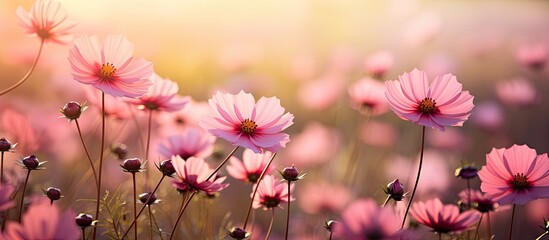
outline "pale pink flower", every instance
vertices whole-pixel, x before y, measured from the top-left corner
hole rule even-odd
[[[225,177],[221,177],[217,178],[215,173],[209,180],[206,180],[214,170],[206,163],[204,159],[195,157],[191,157],[185,160],[178,156],[172,156],[171,160],[176,172],[175,178],[172,182],[172,185],[181,191],[191,191],[204,192],[207,194],[212,194],[221,191],[230,184],[222,182],[227,178]]]
[[[200,120],[208,115],[210,111],[210,108],[207,102],[197,102],[189,98],[189,102],[180,110],[172,112],[163,112],[159,113],[158,121],[159,125],[159,130],[160,135],[165,136],[171,135],[175,133],[179,133],[190,127],[198,126]]]
[[[311,122],[306,124],[302,132],[295,136],[292,143],[285,152],[285,156],[281,159],[286,159],[285,161],[287,165],[295,164],[297,167],[304,168],[314,165],[318,165],[330,161],[337,153],[340,150],[342,138],[341,133],[337,129],[330,127],[318,122]]]
[[[363,78],[352,85],[348,88],[348,92],[352,103],[352,107],[362,112],[369,113],[373,115],[379,115],[384,113],[389,110],[389,106],[387,100],[384,93],[385,87],[383,83],[374,79],[368,78]]]
[[[36,0],[31,7],[30,11],[26,12],[21,6],[17,8],[16,12],[20,25],[24,28],[27,33],[37,36],[44,41],[50,41],[58,43],[65,43],[69,41],[71,37],[70,31],[75,25],[67,20],[67,13],[61,6],[61,4],[55,1],[47,0]]]
[[[517,49],[516,54],[518,61],[522,64],[533,69],[542,69],[544,66],[549,56],[548,50],[546,46],[542,44],[534,44],[530,45],[525,45],[521,46]]]
[[[63,212],[55,205],[50,205],[48,198],[41,198],[41,200],[36,200],[31,203],[30,207],[26,210],[21,223],[13,222],[8,222],[5,231],[5,236],[9,239],[76,239],[80,238],[81,231],[74,222],[74,220],[76,213],[70,209]]]
[[[39,135],[37,135],[35,130],[30,121],[28,116],[23,115],[19,113],[12,109],[7,108],[0,113],[0,125],[2,136],[14,143],[18,144],[15,150],[18,154],[22,155],[31,154],[38,150],[40,147]]]
[[[0,212],[3,212],[15,206],[17,204],[16,203],[12,198],[16,188],[14,185],[4,183],[0,185]]]
[[[105,115],[117,119],[126,119],[130,117],[131,113],[128,104],[123,101],[122,98],[109,95],[105,95],[105,100],[106,104],[104,106]],[[87,101],[91,107],[101,113],[102,103],[101,95],[102,95],[100,90],[90,87],[84,87]]]
[[[539,100],[538,96],[538,92],[533,84],[527,80],[523,78],[515,78],[510,80],[497,83],[495,89],[499,100],[505,104],[512,106],[527,107],[536,104]]]
[[[185,160],[191,157],[208,158],[213,152],[214,144],[216,137],[206,132],[200,128],[196,127],[189,127],[184,130],[179,134],[169,136],[165,143],[158,145],[158,153],[165,158],[170,158],[173,156],[178,156]]]
[[[378,51],[369,55],[366,59],[364,64],[367,72],[371,74],[375,78],[382,78],[385,74],[387,72],[393,67],[394,63],[394,58],[393,54],[387,51]]]
[[[429,146],[434,147],[445,150],[449,150],[460,151],[467,149],[469,142],[463,133],[459,129],[455,128],[449,128],[445,132],[441,132],[436,130],[427,131],[427,135],[426,139]]]
[[[402,74],[397,81],[388,81],[385,83],[386,89],[385,93],[389,102],[391,109],[401,118],[423,126],[434,128],[444,131],[445,126],[462,126],[463,122],[467,120],[473,108],[473,98],[468,91],[462,91],[462,84],[457,81],[455,76],[451,74],[436,77],[434,81],[429,85],[426,73],[415,68],[412,72]]]
[[[435,232],[440,233],[458,233],[473,227],[480,218],[480,214],[476,211],[472,211],[472,210],[460,213],[458,206],[451,204],[444,204],[437,198],[422,202],[418,202],[413,204],[410,210],[411,216],[420,223],[430,228]]]
[[[237,157],[232,156],[229,161],[230,164],[226,167],[228,173],[234,178],[246,182],[256,183],[262,172],[264,170],[273,154],[267,150],[262,153],[255,153],[249,149],[245,149],[242,158],[241,162]],[[273,171],[273,166],[271,164],[264,174],[269,174]]]
[[[405,42],[408,46],[413,48],[421,46],[426,44],[435,38],[442,28],[441,17],[439,13],[429,10],[425,10],[418,13],[406,22],[406,24],[403,24],[402,35],[402,39],[399,41]]]
[[[173,112],[181,109],[188,103],[189,99],[188,97],[182,97],[177,94],[179,90],[178,84],[170,79],[166,79],[162,78],[155,73],[153,73],[149,78],[152,83],[152,85],[146,94],[136,99],[126,99],[126,101],[134,105],[138,106],[139,109],[143,109],[160,111]]]
[[[235,145],[251,149],[258,154],[264,149],[273,152],[275,152],[284,147],[290,140],[288,134],[282,133],[283,130],[292,125],[294,116],[289,113],[284,113],[285,109],[280,106],[280,100],[275,97],[268,98],[262,97],[256,103],[254,97],[250,94],[242,91],[235,95],[225,93],[217,92],[209,102],[212,111],[210,115],[205,118],[198,124],[203,128],[216,136],[224,139]]]
[[[382,208],[374,201],[370,199],[359,199],[350,204],[341,215],[341,221],[338,221],[335,225],[335,232],[342,235],[347,239],[414,239],[410,234],[409,232],[405,230],[401,231],[401,219],[390,206]]]
[[[494,101],[486,101],[479,104],[474,109],[471,115],[471,121],[476,125],[484,130],[491,132],[495,132],[503,126],[505,121],[505,117],[503,111],[502,106],[498,103]]]
[[[486,165],[482,167],[478,174],[481,181],[481,190],[486,193],[490,194],[495,200],[501,204],[508,204],[510,203],[523,205],[532,200],[540,198],[549,198],[549,159],[545,153],[541,155],[537,155],[536,150],[532,149],[525,145],[514,145],[508,149],[499,149],[493,148],[491,152],[486,155]]]
[[[316,80],[305,83],[299,87],[298,94],[298,99],[301,104],[308,109],[319,111],[324,110],[336,104],[339,98],[345,89],[344,82],[345,78],[341,74],[331,73],[320,77]]]
[[[389,147],[393,146],[396,141],[398,135],[396,130],[391,124],[379,121],[371,120],[360,125],[359,132],[360,140],[366,144],[377,147]]]
[[[489,194],[485,194],[478,190],[474,190],[465,190],[461,191],[458,195],[461,202],[469,205],[480,212],[483,213],[495,211],[499,205]]]
[[[123,35],[110,35],[106,37],[104,44],[101,45],[100,41],[97,36],[83,36],[75,40],[74,46],[69,51],[69,60],[71,73],[76,80],[84,84],[91,85],[110,95],[134,98],[139,97],[146,94],[152,83],[148,78],[153,74],[152,64],[146,61],[142,58],[135,58],[132,56],[134,47]]]
[[[299,200],[298,202],[300,207],[304,212],[309,214],[328,213],[337,213],[351,200],[351,191],[343,185],[335,185],[325,181],[316,181],[305,185],[299,192]]]
[[[272,175],[265,175],[259,184],[255,198],[253,200],[253,208],[256,209],[261,207],[265,210],[277,207],[281,207],[280,205],[288,202],[288,195],[290,194],[290,201],[294,201],[296,199],[292,196],[294,189],[294,183],[291,183],[290,192],[288,194],[288,187],[286,181],[282,182],[278,180]],[[256,189],[256,184],[254,184],[253,189]],[[254,194],[251,192],[250,197]]]

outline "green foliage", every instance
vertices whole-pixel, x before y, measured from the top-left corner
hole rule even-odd
[[[103,233],[111,239],[119,239],[125,230],[123,226],[129,224],[127,217],[129,212],[126,208],[126,194],[120,192],[120,189],[118,189],[111,196],[108,190],[100,201],[100,210],[103,220],[98,224],[107,230]]]

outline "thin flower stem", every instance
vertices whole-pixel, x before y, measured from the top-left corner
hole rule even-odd
[[[515,214],[516,204],[513,204],[512,213],[511,218],[509,231],[509,235],[508,239],[510,240],[512,239],[513,227],[514,216]]]
[[[148,211],[149,217],[149,224],[150,232],[149,236],[151,240],[153,239],[153,232],[152,217],[152,213],[151,209],[150,204],[147,204]]]
[[[467,193],[468,199],[468,205],[467,203],[468,209],[472,208],[471,197],[470,179],[468,177],[466,181],[467,183],[467,187],[468,195]]]
[[[82,240],[86,240],[85,233],[85,228],[84,227],[80,228],[82,229]]]
[[[441,240],[442,240],[442,234],[440,233],[438,233],[438,239]]]
[[[18,222],[21,223],[22,212],[24,203],[24,199],[26,190],[26,188],[30,175],[31,171],[29,168],[27,174],[22,191],[22,195],[20,203],[19,213],[18,218]]]
[[[146,142],[145,155],[145,161],[148,161],[149,157],[150,142],[151,136],[153,110],[149,110],[148,123],[147,138]],[[148,188],[149,178],[149,172],[151,171],[146,171],[145,174],[145,184],[146,189]]]
[[[401,229],[403,228],[406,221],[407,216],[415,194],[418,184],[422,167],[424,151],[425,133],[426,128],[423,125],[422,130],[421,150],[420,153],[420,160],[417,175],[413,190],[411,195],[410,200],[406,209],[404,217],[402,222]]]
[[[77,119],[75,119],[75,121],[78,133],[82,144],[86,154],[88,160],[94,176],[95,182],[96,187],[99,192],[99,187],[98,183],[97,174],[90,155],[82,135],[81,129],[79,123]]]
[[[265,240],[268,240],[272,230],[272,228],[274,224],[274,218],[275,208],[272,208],[272,215],[268,230],[268,231],[265,237]]]
[[[221,168],[229,159],[236,151],[239,147],[240,146],[236,146],[230,153],[218,166],[208,177],[205,181],[209,181]]]
[[[488,238],[486,239],[490,240],[492,235],[491,229],[491,225],[490,212],[487,212],[487,230]]]
[[[134,222],[137,222],[137,198],[136,183],[135,172],[132,172],[133,193],[133,202],[134,218]],[[138,235],[137,230],[137,224],[135,224],[134,227],[134,239],[138,239],[137,236]]]
[[[246,230],[246,227],[248,223],[249,218],[252,208],[253,202],[257,192],[259,185],[265,174],[267,170],[270,166],[276,155],[276,153],[272,153],[274,154],[271,157],[271,158],[266,166],[263,170],[256,184],[256,186],[254,189],[248,209],[245,221],[244,222],[243,229]]]
[[[34,70],[41,55],[44,43],[44,42],[43,38],[40,43],[40,45],[38,53],[32,65],[30,70],[15,84],[8,88],[0,92],[0,96],[1,96],[10,92],[22,84],[30,77]]]
[[[136,218],[130,225],[124,233],[120,239],[124,239],[124,238],[128,233],[131,228],[136,224],[136,221],[135,221],[142,213],[146,207],[146,205],[144,205],[140,210],[136,216]],[[149,196],[145,202],[149,202],[151,197],[153,196],[159,187],[163,180],[166,176],[167,175],[163,175],[155,187],[153,191]]]
[[[384,202],[382,206],[383,209],[390,200],[391,198],[391,195],[389,194]]]
[[[329,240],[332,240],[333,233],[334,232],[330,231],[329,238]]]
[[[159,234],[160,239],[163,240],[162,233],[162,231],[159,226],[158,223],[153,214],[149,215],[151,216],[151,218],[155,225],[155,227]],[[150,210],[150,205],[149,208]]]
[[[174,225],[172,229],[171,234],[169,239],[171,240],[175,234],[176,229],[179,222],[180,221],[183,214],[185,210],[191,201],[194,196],[197,192],[195,191],[190,195],[183,208],[180,212],[175,224]]]
[[[0,168],[0,184],[2,184],[3,186],[4,180],[3,175],[3,171],[4,155],[4,151],[1,152]]]
[[[535,239],[536,240],[540,240],[545,236],[549,234],[549,231],[547,231],[545,232]]]
[[[479,222],[476,228],[475,234],[473,240],[476,240],[479,235],[479,230],[481,223],[483,219],[484,213],[482,213],[481,218],[480,216]]]
[[[96,210],[95,212],[96,220],[99,220],[100,198],[101,196],[102,170],[103,160],[103,153],[105,142],[105,94],[103,91],[101,94],[101,116],[102,120],[101,133],[101,141],[100,150],[99,167],[97,192],[96,203]],[[96,238],[97,227],[94,227],[93,234],[93,239],[95,240]]]
[[[286,227],[285,236],[285,240],[288,240],[289,225],[290,219],[290,207],[291,193],[290,195],[291,189],[291,181],[287,181],[288,183],[288,203],[287,212]]]

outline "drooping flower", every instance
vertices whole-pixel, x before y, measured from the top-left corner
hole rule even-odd
[[[358,81],[349,87],[348,92],[351,99],[353,108],[354,108],[362,112],[368,112],[374,115],[379,115],[384,113],[389,110],[387,99],[384,95],[384,91],[385,87],[382,83],[376,80],[368,78],[365,78]]]
[[[152,85],[146,94],[136,99],[127,99],[126,101],[134,105],[138,106],[139,109],[143,109],[161,111],[171,112],[176,111],[181,109],[188,103],[189,99],[188,97],[182,97],[177,94],[179,90],[178,84],[170,79],[166,79],[162,78],[155,73],[153,73],[150,78]]]
[[[273,152],[275,152],[284,147],[289,141],[289,135],[281,132],[286,128],[293,124],[293,115],[289,113],[284,113],[285,109],[280,106],[280,100],[275,97],[268,98],[262,97],[256,103],[254,97],[250,94],[242,91],[235,95],[218,92],[209,101],[212,113],[201,121],[199,125],[214,135],[222,138],[228,141],[234,145],[245,147],[259,153],[264,149]]]
[[[106,37],[104,44],[101,44],[97,36],[83,36],[75,40],[74,46],[69,51],[69,60],[71,73],[76,80],[84,84],[91,85],[110,95],[134,98],[142,96],[147,92],[152,83],[149,78],[153,73],[152,64],[142,58],[135,58],[132,56],[134,46],[122,35],[110,35]]]
[[[288,193],[288,187],[286,182],[281,182],[272,175],[265,175],[259,185],[257,190],[257,194],[253,200],[253,208],[256,209],[261,207],[265,210],[271,209],[277,207],[281,207],[281,204],[288,203],[288,194],[290,195],[290,201],[294,201],[296,199],[292,196],[294,188],[294,183],[291,182],[290,193]],[[253,189],[256,187],[255,183]],[[252,193],[250,196],[254,195]]]
[[[439,198],[431,199],[425,202],[418,202],[413,205],[410,212],[412,217],[421,224],[433,229],[434,232],[441,233],[459,233],[472,227],[480,218],[480,214],[475,211],[468,211],[460,213],[458,206],[450,204],[443,205]]]
[[[216,175],[213,175],[210,180],[206,180],[213,171],[205,161],[203,158],[191,157],[185,160],[178,156],[172,156],[171,160],[176,172],[175,178],[172,182],[173,186],[182,191],[194,191],[203,192],[207,194],[212,194],[221,191],[230,184],[222,182],[227,178],[223,177],[216,178]]]
[[[31,7],[29,12],[27,12],[21,7],[17,8],[16,12],[20,25],[24,28],[27,33],[37,36],[44,41],[51,41],[57,43],[65,43],[69,41],[71,37],[70,30],[73,28],[74,24],[67,20],[67,13],[61,6],[61,4],[55,1],[47,0],[36,0]]]
[[[264,151],[263,153],[255,153],[251,150],[247,149],[243,153],[242,162],[237,158],[233,156],[229,159],[229,164],[227,167],[227,171],[233,178],[247,182],[256,183],[260,176],[263,170],[266,166],[272,156],[272,153],[268,151]],[[270,174],[273,169],[272,165],[267,169],[265,174]]]
[[[50,201],[43,198],[38,198],[41,200],[35,200],[26,211],[22,219],[22,223],[12,222],[8,222],[6,227],[5,234],[8,239],[79,239],[81,231],[74,223],[74,217],[76,213],[70,209],[63,212],[55,205],[50,205]]]
[[[158,145],[158,153],[165,158],[170,158],[173,156],[179,156],[183,159],[187,159],[192,156],[196,157],[205,158],[209,157],[213,153],[214,145],[215,140],[216,142],[216,137],[206,132],[200,128],[196,127],[189,127],[184,129],[182,133],[168,137],[166,144],[162,144],[162,143]]]
[[[414,239],[414,237],[404,235],[410,235],[411,233],[405,230],[401,230],[401,219],[389,205],[383,208],[379,207],[376,202],[370,199],[359,199],[350,204],[343,212],[341,216],[341,221],[338,221],[335,225],[335,232],[341,234],[347,239]]]
[[[508,149],[493,149],[490,153],[486,155],[486,164],[478,174],[481,181],[481,190],[486,193],[490,194],[494,200],[503,205],[511,203],[523,205],[532,200],[540,198],[549,198],[549,159],[546,154],[537,155],[536,150],[532,149],[525,145],[514,145]]]
[[[523,78],[516,78],[508,81],[498,82],[495,87],[497,96],[498,96],[499,100],[505,104],[512,106],[524,107],[531,106],[537,103],[539,99],[539,95],[538,92],[533,84],[527,80]]]
[[[391,109],[401,118],[423,126],[434,128],[444,131],[445,126],[462,126],[469,116],[473,108],[473,98],[468,91],[462,91],[462,84],[457,81],[455,76],[451,74],[436,77],[434,81],[429,85],[426,73],[415,68],[412,72],[402,74],[397,81],[388,81],[385,83],[386,89],[385,93],[389,102]]]

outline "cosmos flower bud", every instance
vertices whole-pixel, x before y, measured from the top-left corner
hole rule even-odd
[[[385,192],[389,195],[391,196],[388,196],[396,201],[401,201],[404,197],[405,195],[404,188],[403,184],[400,183],[399,179],[395,179],[387,185],[387,187],[385,190]]]
[[[52,205],[53,203],[53,201],[61,199],[63,196],[62,197],[60,189],[52,187],[47,188],[49,189],[43,190],[43,191],[46,196],[50,199],[51,203]]]
[[[463,166],[456,169],[455,174],[456,177],[464,179],[471,179],[477,177],[478,169],[475,167],[471,165],[466,165],[468,166]]]
[[[248,238],[250,235],[250,233],[241,228],[237,227],[233,227],[229,232],[229,236],[230,236],[235,239],[239,240]]]
[[[324,227],[326,229],[330,232],[333,232],[334,228],[334,227],[337,223],[337,222],[333,220],[328,220],[330,221],[326,221]]]
[[[5,152],[9,151],[15,147],[15,143],[13,146],[7,139],[3,138],[0,138],[0,152]]]
[[[280,172],[283,178],[286,180],[290,182],[292,181],[296,181],[300,180],[305,176],[303,175],[299,175],[300,173],[295,166],[291,166],[293,167],[287,167],[285,168]]]
[[[151,196],[151,192],[146,192],[148,193],[143,193],[139,195],[139,202],[143,204],[151,205],[159,202],[161,200],[157,200],[157,198],[156,194],[152,194]]]
[[[64,105],[64,106],[60,111],[63,115],[63,116],[69,120],[69,121],[78,119],[80,117],[81,113],[87,109],[87,106],[86,106],[74,101],[71,101]]]
[[[161,162],[159,166],[156,167],[166,176],[170,176],[171,177],[176,171],[173,165],[171,160],[169,159]]]
[[[129,158],[131,159],[126,159],[121,166],[123,170],[123,171],[133,173],[139,172],[143,170],[142,167],[142,162],[140,159],[136,158]]]
[[[112,154],[113,153],[117,158],[117,159],[122,160],[126,159],[126,158],[128,154],[127,146],[125,144],[119,143],[115,143],[117,144],[112,144],[110,148]]]
[[[30,155],[26,157],[25,157],[19,161],[19,164],[23,167],[28,169],[29,170],[39,170],[43,168],[40,168],[45,162],[46,161],[42,162],[41,163],[35,155]]]
[[[83,213],[80,213],[76,218],[75,216],[75,221],[78,226],[82,228],[88,227],[88,226],[92,225],[93,221],[93,217],[91,215]]]

